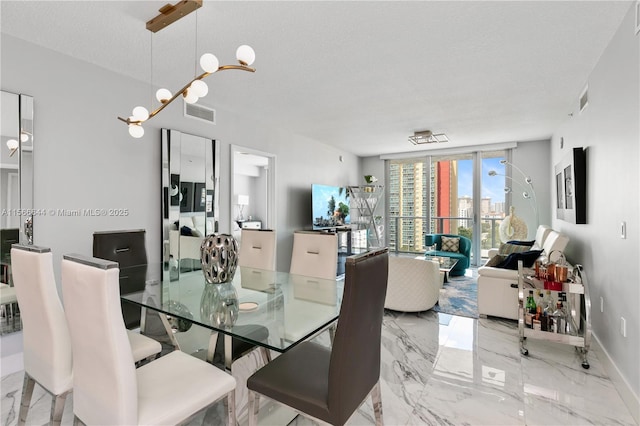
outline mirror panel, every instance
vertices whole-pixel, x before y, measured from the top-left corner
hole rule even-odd
[[[200,246],[204,237],[218,231],[219,211],[219,146],[215,140],[197,136],[169,129],[162,129],[162,169],[163,201],[162,212],[163,258],[165,265],[165,279],[178,279],[180,273],[200,269]]]
[[[13,243],[33,244],[33,174],[34,170],[33,153],[33,100],[32,96],[1,91],[0,106],[0,241],[0,281],[3,301],[16,301],[12,287],[10,250]],[[4,306],[0,323],[0,334],[10,333],[21,329],[19,310],[15,303],[10,303]]]

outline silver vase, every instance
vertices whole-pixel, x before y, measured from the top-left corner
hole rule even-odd
[[[201,320],[206,323],[215,327],[224,328],[232,328],[238,317],[239,308],[237,292],[235,288],[231,282],[219,284],[213,284],[207,283],[203,292],[200,305],[200,310]]]
[[[236,240],[232,235],[226,234],[211,234],[204,239],[201,245],[201,263],[204,276],[207,282],[213,284],[218,284],[232,281],[237,267],[238,259],[238,245]]]

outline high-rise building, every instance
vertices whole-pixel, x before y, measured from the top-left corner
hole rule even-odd
[[[428,168],[422,160],[414,162],[391,162],[389,170],[389,208],[390,218],[399,217],[398,221],[391,219],[389,223],[390,244],[394,245],[401,250],[414,251],[421,251],[424,247],[424,234],[429,232],[427,224],[423,218],[427,213],[426,209],[429,204],[427,200],[427,180]]]

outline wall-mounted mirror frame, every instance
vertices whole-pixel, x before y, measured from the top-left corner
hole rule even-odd
[[[177,280],[180,274],[200,269],[200,246],[205,236],[218,231],[219,213],[219,164],[220,158],[219,145],[215,140],[170,129],[162,129],[162,222],[164,279]]]
[[[33,213],[34,151],[33,112],[34,98],[28,95],[11,93],[3,90],[0,94],[0,203],[1,208],[0,221],[0,282],[10,287],[2,286],[3,300],[12,298],[4,296],[13,293],[11,271],[10,247],[12,243],[33,244]],[[11,303],[6,305],[0,323],[0,335],[20,330],[19,308]]]

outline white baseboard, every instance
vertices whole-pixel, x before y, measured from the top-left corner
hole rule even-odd
[[[625,378],[624,378],[604,347],[601,344],[596,335],[592,332],[592,342],[591,349],[596,351],[599,359],[602,363],[606,371],[624,402],[628,408],[637,425],[640,425],[640,398],[633,390]]]

